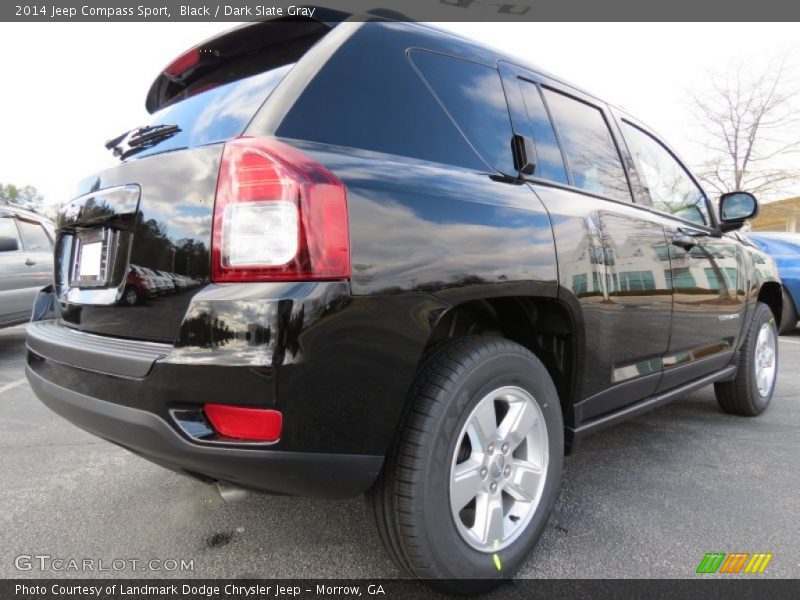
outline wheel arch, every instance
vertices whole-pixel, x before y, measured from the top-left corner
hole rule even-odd
[[[760,286],[757,297],[757,300],[767,305],[771,310],[777,323],[781,322],[783,306],[782,289],[782,284],[776,281],[766,281]]]
[[[467,335],[497,335],[518,343],[528,349],[542,361],[554,383],[560,399],[563,414],[567,416],[569,407],[576,399],[580,391],[579,373],[582,365],[583,355],[581,326],[574,309],[565,302],[553,297],[517,295],[513,296],[488,296],[477,299],[470,299],[453,305],[439,315],[426,344],[423,356],[441,343]]]

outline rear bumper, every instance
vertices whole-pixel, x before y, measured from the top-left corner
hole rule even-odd
[[[163,419],[153,413],[100,400],[56,385],[37,373],[29,366],[26,373],[32,389],[43,403],[58,414],[84,430],[117,444],[151,461],[173,470],[197,477],[228,482],[247,488],[270,493],[318,497],[342,498],[358,494],[366,490],[376,478],[383,461],[383,456],[290,452],[274,450],[231,448],[198,445],[183,438]]]
[[[150,342],[90,333],[63,324],[46,311],[27,328],[28,377],[36,394],[47,406],[79,427],[173,470],[267,492],[322,497],[344,497],[365,491],[375,479],[396,432],[416,366],[442,304],[426,295],[352,297],[346,282],[210,285],[193,296],[174,343]],[[213,429],[197,430],[208,403],[279,410],[283,416],[281,439],[271,444],[254,444],[217,436]],[[126,316],[128,306],[112,314]]]

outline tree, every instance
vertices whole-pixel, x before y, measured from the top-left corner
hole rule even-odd
[[[34,186],[25,186],[20,188],[12,184],[8,184],[4,185],[0,182],[0,201],[6,204],[14,204],[27,207],[39,207],[44,203],[44,198]]]
[[[708,155],[708,160],[701,164],[700,177],[710,188],[720,193],[739,190],[760,194],[776,194],[798,181],[798,170],[784,167],[781,162],[787,155],[800,149],[800,116],[795,105],[799,97],[796,87],[790,77],[785,59],[771,60],[766,67],[757,71],[740,64],[726,74],[709,74],[710,88],[707,92],[690,92],[690,103],[699,125],[706,135],[700,142]]]

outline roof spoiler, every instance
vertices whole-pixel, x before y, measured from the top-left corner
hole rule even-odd
[[[183,53],[163,69],[151,86],[145,101],[146,110],[152,114],[170,103],[192,83],[217,69],[226,62],[273,48],[277,49],[276,59],[284,64],[300,58],[292,53],[302,55],[307,48],[302,45],[303,40],[314,42],[341,22],[350,18],[353,14],[315,6],[315,18],[282,17],[270,20],[247,23],[210,38]]]

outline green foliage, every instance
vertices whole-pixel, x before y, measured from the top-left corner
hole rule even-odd
[[[27,186],[19,187],[13,184],[5,184],[0,183],[0,203],[18,205],[28,207],[35,207],[43,204],[44,198],[42,194],[33,186]]]

